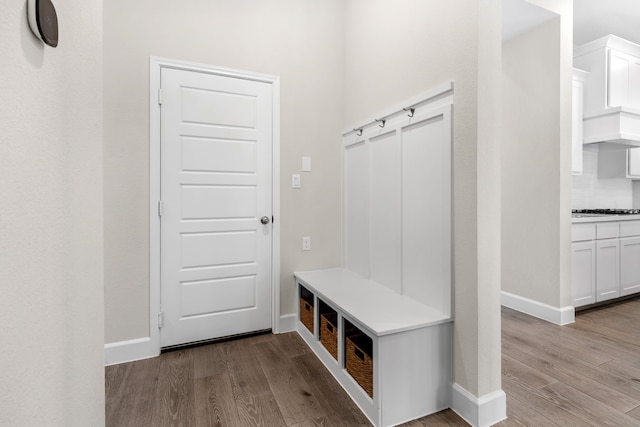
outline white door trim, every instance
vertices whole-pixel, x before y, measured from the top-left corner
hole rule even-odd
[[[151,56],[150,61],[149,110],[149,133],[150,137],[149,154],[150,193],[149,206],[150,261],[149,320],[151,345],[159,355],[160,349],[159,316],[160,308],[160,221],[158,214],[158,202],[160,198],[160,119],[159,96],[161,68],[168,68],[200,72],[269,83],[273,88],[273,132],[272,155],[272,205],[274,221],[272,225],[272,329],[274,333],[280,332],[280,81],[279,77],[182,61]]]

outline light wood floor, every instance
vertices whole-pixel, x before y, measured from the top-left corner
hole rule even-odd
[[[106,367],[106,426],[265,426],[269,427],[288,426],[369,426],[368,422],[326,370],[295,333],[277,335],[265,335],[166,353],[157,358]],[[508,419],[498,426],[640,426],[640,298],[576,315],[576,323],[562,328],[505,308],[502,313],[502,386],[507,395]],[[465,426],[466,422],[448,410],[411,422],[405,426]]]

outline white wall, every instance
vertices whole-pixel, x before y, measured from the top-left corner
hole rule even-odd
[[[570,246],[571,170],[570,165],[571,133],[571,69],[572,47],[571,2],[556,2],[551,6],[549,2],[539,1],[561,16],[554,20],[503,44],[503,70],[502,249],[502,291],[559,308],[570,305]]]
[[[499,1],[461,1],[451,2],[416,0],[389,1],[381,0],[352,0],[346,3],[346,36],[345,125],[353,123],[445,81],[455,80],[454,131],[454,169],[455,325],[455,381],[477,397],[500,389],[500,273],[499,238],[500,234],[499,129],[500,43],[501,18]]]
[[[28,28],[25,1],[4,2],[0,16],[0,74],[3,84],[0,111],[0,198],[0,281],[2,304],[0,312],[0,426],[104,426],[102,191],[102,2],[98,0],[67,0],[55,2],[60,23],[60,43],[57,49],[46,47],[33,36]]]
[[[281,310],[283,314],[295,312],[295,292],[292,271],[339,266],[341,262],[341,194],[340,190],[343,68],[343,35],[342,2],[338,0],[248,0],[240,2],[232,0],[174,2],[151,0],[110,0],[104,4],[105,138],[104,142],[105,240],[105,291],[106,343],[149,337],[149,276],[148,217],[149,213],[148,124],[149,56],[153,55],[281,76],[281,218],[276,218],[281,224]],[[302,174],[302,189],[290,189],[291,173],[301,173],[301,156],[312,156],[313,172]],[[312,236],[312,251],[302,253],[301,236]]]
[[[632,180],[625,178],[613,178],[599,179],[598,174],[598,157],[597,144],[593,144],[584,146],[583,155],[583,173],[579,176],[573,176],[572,207],[574,209],[619,208],[620,209],[632,208],[634,199]],[[620,167],[621,169],[625,166],[621,163]],[[640,198],[636,199],[640,202]]]

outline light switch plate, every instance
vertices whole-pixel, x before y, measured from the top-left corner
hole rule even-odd
[[[293,174],[292,177],[292,188],[300,188],[301,186],[300,174]]]
[[[305,172],[311,172],[311,157],[304,156],[306,157],[302,157],[302,171]]]

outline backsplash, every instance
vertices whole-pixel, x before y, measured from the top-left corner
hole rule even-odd
[[[598,179],[597,169],[598,154],[597,147],[593,147],[585,146],[583,152],[583,174],[580,176],[573,176],[572,205],[572,209],[593,209],[600,208],[619,209],[638,208],[634,205],[634,193],[639,196],[640,195],[640,184],[633,185],[632,180],[625,178]],[[637,197],[635,198],[640,204],[640,197]]]
[[[635,209],[640,209],[640,180],[634,180],[632,185],[633,191],[633,206],[631,206]]]

